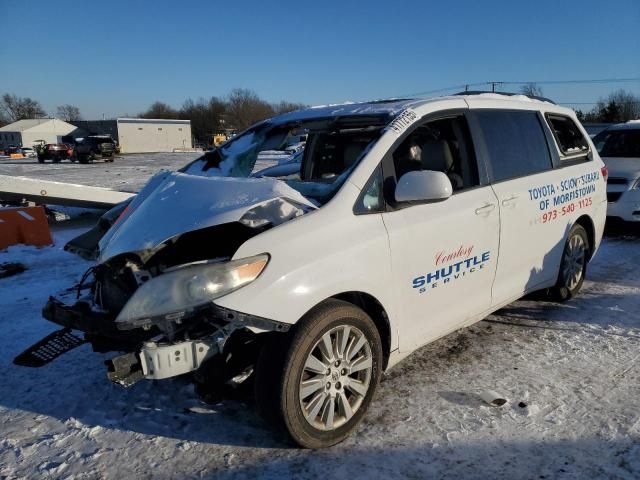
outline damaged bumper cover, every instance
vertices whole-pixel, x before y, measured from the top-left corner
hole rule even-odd
[[[177,325],[198,317],[204,317],[229,323],[237,323],[239,327],[253,328],[265,331],[287,332],[290,328],[290,324],[243,313],[219,306],[213,303],[193,311],[187,316],[168,315],[142,319],[133,323],[116,323],[113,316],[105,312],[93,311],[88,303],[78,302],[73,305],[68,305],[54,297],[50,297],[42,312],[45,319],[62,326],[78,330],[88,334],[104,336],[111,338],[121,338],[129,332],[136,332],[142,337],[149,337],[149,332],[153,327],[157,327],[161,330],[173,328]]]
[[[172,319],[167,316],[141,320],[135,325],[120,324],[115,322],[113,316],[105,312],[92,310],[88,303],[79,301],[72,305],[68,305],[55,297],[51,297],[43,309],[43,316],[48,320],[64,327],[66,331],[79,330],[85,333],[85,339],[91,341],[97,351],[123,350],[129,352],[106,361],[108,378],[113,382],[128,387],[145,378],[160,380],[192,372],[198,369],[205,361],[222,352],[226,340],[230,332],[242,328],[256,329],[263,331],[286,332],[292,325],[235,311],[213,304],[208,305],[193,312],[186,318]],[[158,338],[166,338],[160,332],[170,329],[175,330],[181,324],[196,323],[198,318],[204,319],[224,325],[212,334],[205,334],[202,338],[179,341],[159,341]],[[47,361],[28,364],[23,361],[19,364],[30,366],[41,366],[56,358],[57,354]],[[30,351],[26,350],[19,358]]]

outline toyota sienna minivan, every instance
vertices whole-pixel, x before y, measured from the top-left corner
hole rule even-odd
[[[405,99],[315,107],[280,115],[252,127],[178,171],[158,173],[132,200],[107,212],[95,228],[70,242],[65,248],[97,261],[76,286],[51,298],[42,311],[45,318],[64,327],[26,350],[14,362],[27,366],[40,366],[86,341],[98,352],[119,352],[106,364],[110,380],[127,386],[143,380],[189,375],[204,398],[230,388],[252,387],[258,410],[302,447],[319,448],[336,444],[354,431],[366,412],[383,373],[421,346],[480,319],[531,292],[542,291],[559,300],[568,300],[579,292],[589,264],[601,241],[607,208],[606,186],[607,170],[574,112],[545,99],[503,94],[469,93],[433,99]],[[281,149],[293,136],[307,137],[299,167],[278,176],[253,171],[260,151]]]

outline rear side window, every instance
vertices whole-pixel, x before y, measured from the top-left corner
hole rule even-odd
[[[582,156],[588,154],[589,147],[586,139],[578,127],[571,118],[557,115],[547,115],[547,119],[562,154],[567,157]]]
[[[552,169],[552,162],[545,136],[537,112],[527,111],[506,111],[482,110],[477,112],[477,117],[484,136],[494,181],[499,181],[537,173]]]

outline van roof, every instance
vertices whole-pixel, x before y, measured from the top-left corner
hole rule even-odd
[[[410,107],[418,107],[428,103],[462,99],[489,104],[496,101],[503,101],[508,102],[512,105],[525,104],[530,108],[532,104],[538,104],[557,111],[572,111],[569,109],[558,106],[550,100],[542,97],[532,97],[520,94],[484,92],[475,92],[462,92],[454,95],[428,98],[396,98],[356,103],[354,102],[315,106],[282,114],[266,121],[270,123],[281,124],[292,122],[339,117],[375,117],[381,120],[393,118],[402,111]]]

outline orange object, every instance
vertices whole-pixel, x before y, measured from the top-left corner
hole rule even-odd
[[[23,244],[37,246],[51,245],[53,242],[46,215],[43,207],[39,206],[37,207],[16,207],[0,208],[0,250],[15,244]]]
[[[10,158],[24,158],[24,155],[21,153],[12,153],[8,156],[10,156]]]

